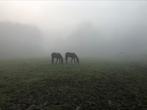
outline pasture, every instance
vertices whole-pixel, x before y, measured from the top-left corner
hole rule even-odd
[[[114,61],[90,60],[88,61],[83,59],[80,65],[64,64],[53,65],[49,63],[48,59],[26,59],[22,60],[1,60],[0,63],[0,110],[147,110],[147,64],[145,63]]]

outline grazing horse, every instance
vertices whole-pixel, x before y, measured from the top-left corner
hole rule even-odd
[[[51,57],[52,61],[52,64],[63,64],[63,58],[61,54],[59,53],[55,53],[55,52],[51,54],[52,59]],[[55,61],[56,58],[56,63]]]
[[[68,63],[68,59],[71,58],[71,64],[75,64],[75,63],[79,64],[79,58],[78,57],[75,53],[67,52],[65,54],[66,65]]]

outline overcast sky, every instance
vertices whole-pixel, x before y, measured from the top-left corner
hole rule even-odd
[[[81,1],[68,1],[64,0],[58,1],[46,1],[48,0],[43,1],[35,0],[31,1],[23,0],[25,1],[21,1],[15,0],[17,1],[13,1],[9,0],[11,1],[0,1],[0,15],[1,13],[0,20],[3,21],[11,21],[25,23],[29,23],[41,26],[44,28],[56,29],[60,29],[72,27],[82,22],[91,22],[97,25],[104,26],[110,25],[111,26],[112,24],[116,26],[117,23],[117,25],[124,24],[125,26],[124,22],[126,22],[130,24],[135,24],[137,20],[138,22],[142,21],[146,23],[146,15],[147,11],[146,10],[147,6],[147,2],[143,1],[132,1],[128,0],[124,1],[89,1],[85,0]]]
[[[46,49],[53,51],[76,51],[79,53],[87,54],[90,53],[97,54],[101,54],[116,53],[126,53],[130,51],[139,53],[143,53],[147,44],[147,30],[146,32],[147,26],[147,1],[135,1],[131,0],[119,1],[112,0],[106,1],[98,0],[100,1],[92,0],[94,1],[86,0],[77,1],[71,0],[70,1],[64,0],[56,1],[46,0],[42,1],[36,0],[29,1],[25,0],[19,1],[18,0],[14,1],[5,1],[0,1],[0,22],[14,22],[37,26],[43,34],[42,38],[45,42]]]

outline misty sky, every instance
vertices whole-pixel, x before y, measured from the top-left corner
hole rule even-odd
[[[147,6],[147,2],[143,1],[65,1],[67,0],[59,1],[40,1],[36,0],[30,1],[19,1],[15,0],[17,1],[0,1],[0,13],[1,15],[0,20],[3,21],[9,21],[25,23],[29,23],[41,26],[41,28],[50,29],[58,29],[58,30],[66,28],[71,28],[83,22],[89,22],[99,26],[106,27],[108,28],[112,26],[120,25],[124,26],[126,24],[131,25],[135,25],[137,21],[138,22],[146,23],[146,15],[147,11],[146,10]]]
[[[19,1],[0,1],[0,22],[12,22],[30,25],[39,28],[42,33],[41,37],[44,42],[42,43],[44,50],[49,51],[48,53],[54,51],[58,51],[62,52],[69,51],[74,51],[82,55],[88,56],[92,55],[99,56],[112,55],[121,53],[126,54],[124,53],[137,54],[146,54],[147,48],[146,50],[147,44],[147,1],[135,1],[131,0],[119,1],[115,1],[111,0],[107,1],[93,1],[87,0],[77,1],[69,0],[71,1],[64,0],[56,1],[50,1],[46,0],[42,1],[37,0],[27,1]],[[33,39],[29,39],[33,41]]]

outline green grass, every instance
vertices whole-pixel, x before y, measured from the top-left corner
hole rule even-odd
[[[147,110],[147,69],[145,63],[131,63],[112,61],[104,61],[100,60],[94,61],[90,61],[83,60],[80,65],[51,65],[47,59],[26,59],[22,60],[6,60],[1,61],[0,66],[0,109],[5,110]]]

